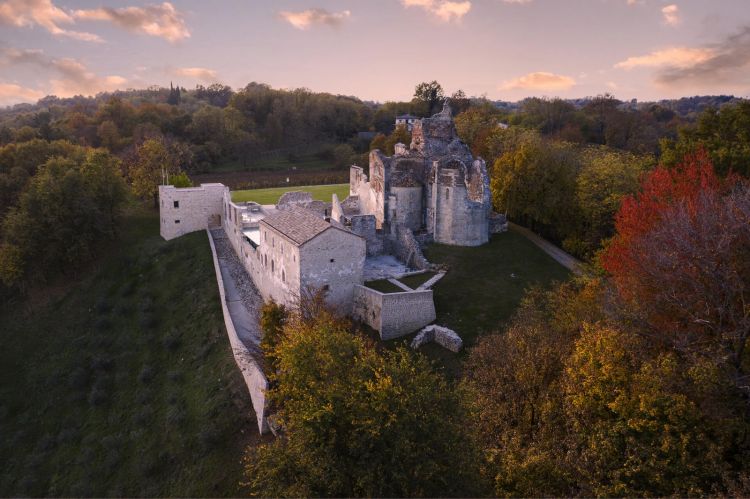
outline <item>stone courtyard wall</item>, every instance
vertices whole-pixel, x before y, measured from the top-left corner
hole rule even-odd
[[[386,340],[406,335],[416,331],[435,320],[436,316],[433,297],[433,291],[429,290],[395,293],[382,293],[362,285],[356,285],[354,291],[354,299],[352,317],[368,325],[379,332],[381,339]]]

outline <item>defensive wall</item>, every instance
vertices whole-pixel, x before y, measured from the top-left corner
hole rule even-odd
[[[210,230],[206,229],[211,249],[220,297],[225,326],[227,331],[233,355],[247,386],[255,413],[259,431],[262,434],[269,431],[266,412],[266,391],[268,387],[268,381],[258,363],[249,350],[240,339],[237,333],[227,305],[224,283],[219,265],[216,249]]]

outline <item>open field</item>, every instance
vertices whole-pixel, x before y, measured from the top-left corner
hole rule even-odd
[[[568,271],[526,238],[514,231],[493,235],[488,244],[478,247],[461,247],[433,244],[426,249],[425,255],[430,262],[449,265],[449,272],[433,286],[437,317],[436,323],[454,329],[462,338],[466,347],[470,347],[478,336],[501,330],[517,308],[527,288],[536,285],[549,285],[554,281],[562,281],[571,277]],[[428,344],[420,349],[445,369],[447,374],[453,377],[460,376],[462,361],[466,354],[465,349],[458,355],[433,344]],[[389,342],[391,347],[410,342],[414,335]]]
[[[349,194],[349,184],[333,184],[327,185],[291,186],[274,188],[258,189],[235,191],[232,192],[232,200],[236,202],[253,201],[262,204],[275,204],[282,194],[289,191],[303,191],[311,193],[314,199],[330,203],[332,194],[335,193],[342,202]]]
[[[111,246],[103,259],[93,263],[80,279],[54,287],[55,292],[0,308],[0,444],[0,496],[239,496],[243,449],[259,439],[249,395],[233,359],[224,327],[209,246],[203,231],[165,243],[158,235],[158,214],[138,208],[124,220],[122,240]]]

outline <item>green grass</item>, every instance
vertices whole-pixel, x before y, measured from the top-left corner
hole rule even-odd
[[[522,235],[511,231],[493,235],[489,243],[478,247],[460,247],[441,245],[430,245],[425,253],[430,262],[449,265],[449,272],[433,287],[437,314],[437,323],[456,329],[465,341],[471,342],[478,335],[500,329],[515,311],[526,289],[536,284],[547,285],[556,280],[560,281],[568,279],[570,275],[568,271]]]
[[[240,492],[243,449],[259,439],[252,406],[244,383],[233,360],[223,322],[209,246],[203,231],[166,243],[158,236],[158,214],[139,209],[125,218],[122,239],[107,250],[105,258],[92,264],[82,278],[45,290],[46,294],[0,308],[0,496],[237,496]]]
[[[426,249],[425,255],[430,262],[449,265],[449,269],[446,275],[432,287],[437,317],[435,322],[455,330],[463,339],[465,347],[471,347],[479,336],[503,329],[517,308],[526,290],[535,285],[549,286],[552,282],[567,280],[570,276],[568,271],[527,239],[515,232],[493,235],[489,243],[479,247],[461,247],[433,244]],[[419,349],[427,355],[453,379],[461,376],[463,360],[466,356],[466,348],[458,355],[434,344],[428,344]],[[409,343],[414,335],[388,342],[390,348]],[[407,285],[414,284],[410,280]]]
[[[331,202],[331,197],[334,192],[342,202],[349,194],[349,184],[333,184],[331,185],[298,186],[232,191],[232,200],[235,202],[254,201],[261,204],[275,204],[283,193],[290,191],[303,191],[311,193],[314,199],[327,202]]]
[[[406,291],[397,286],[386,279],[382,279],[378,280],[370,281],[364,283],[365,286],[369,288],[386,294],[403,292]]]
[[[409,287],[416,290],[419,286],[423,284],[436,275],[436,272],[425,272],[425,273],[402,277],[399,281]]]

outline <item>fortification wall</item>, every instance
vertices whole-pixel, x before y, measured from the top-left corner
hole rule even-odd
[[[260,366],[240,339],[237,333],[226,303],[225,288],[218,261],[215,245],[211,233],[207,229],[219,291],[225,326],[227,331],[233,355],[248,388],[255,413],[259,431],[261,434],[269,432],[266,416],[266,392],[268,388],[268,381]]]
[[[395,338],[409,334],[434,321],[436,317],[432,290],[428,290],[385,294],[358,284],[354,289],[354,296],[352,312],[352,317],[368,325],[379,332],[381,339],[386,340]]]
[[[223,210],[222,202],[225,190],[229,189],[222,184],[204,184],[199,187],[185,188],[176,188],[172,186],[159,186],[160,228],[160,234],[164,239],[169,240],[194,231],[203,230],[211,226],[220,226]]]

